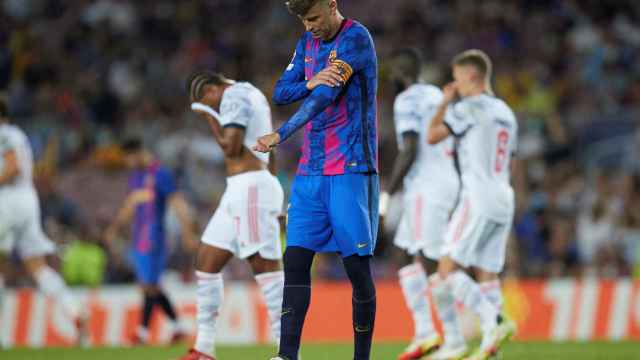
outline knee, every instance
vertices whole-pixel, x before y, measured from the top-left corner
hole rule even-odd
[[[310,285],[310,271],[315,253],[313,251],[299,247],[288,247],[285,252],[284,259],[285,285]]]
[[[353,295],[356,300],[368,300],[376,296],[375,286],[372,275],[370,265],[370,258],[353,255],[355,256],[348,257],[343,260],[347,274],[352,284],[353,290]]]

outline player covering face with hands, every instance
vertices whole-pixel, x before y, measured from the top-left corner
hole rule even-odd
[[[280,227],[278,218],[282,211],[284,197],[282,188],[278,181],[266,168],[275,169],[273,154],[263,154],[250,149],[260,135],[272,131],[271,115],[269,105],[262,92],[249,83],[229,80],[221,74],[201,70],[191,75],[186,84],[191,102],[191,109],[208,122],[216,141],[223,151],[227,176],[227,187],[217,209],[203,233],[196,261],[197,291],[197,335],[194,347],[181,360],[208,360],[215,359],[214,343],[216,334],[216,323],[223,298],[223,279],[221,271],[231,258],[235,256],[249,263],[267,306],[273,336],[277,342],[280,337],[280,316],[284,279],[281,263],[282,253],[280,241]]]
[[[375,288],[371,272],[370,261],[375,246],[378,223],[378,193],[376,118],[377,62],[373,41],[367,29],[355,20],[344,18],[338,10],[336,0],[292,0],[287,3],[289,10],[301,20],[306,30],[298,42],[291,61],[276,84],[273,97],[274,104],[282,105],[302,101],[299,110],[276,131],[260,137],[252,149],[267,153],[302,127],[304,140],[296,178],[293,184],[288,213],[287,246],[284,257],[285,281],[281,326],[282,330],[278,359],[298,360],[302,330],[309,304],[311,289],[310,270],[316,252],[338,253],[342,257],[344,266],[353,288],[352,298],[354,343],[354,359],[361,360],[370,359],[376,307]]]
[[[469,50],[458,55],[453,61],[453,82],[444,87],[442,100],[428,128],[428,142],[434,145],[452,136],[459,140],[458,153],[462,178],[462,191],[460,200],[452,216],[445,239],[444,255],[440,260],[438,272],[440,276],[431,283],[439,314],[453,313],[454,299],[473,311],[480,317],[483,339],[479,349],[472,355],[470,359],[487,359],[496,353],[503,342],[513,335],[515,328],[513,323],[501,316],[502,299],[498,275],[503,269],[507,242],[514,215],[514,193],[510,183],[510,168],[512,156],[516,149],[517,123],[513,112],[503,101],[493,96],[490,85],[491,63],[488,56],[479,50]],[[479,283],[475,281],[462,269],[474,269]]]

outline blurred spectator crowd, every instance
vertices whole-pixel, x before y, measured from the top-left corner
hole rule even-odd
[[[27,131],[37,157],[36,182],[41,198],[46,232],[61,245],[62,266],[69,281],[89,285],[132,280],[126,259],[126,238],[117,251],[106,251],[101,244],[101,234],[126,195],[126,176],[117,144],[125,137],[140,136],[162,161],[175,171],[179,184],[195,209],[194,216],[202,229],[215,208],[225,184],[222,155],[205,125],[189,111],[184,81],[191,72],[202,67],[224,72],[228,77],[252,82],[270,97],[273,85],[287,64],[303,28],[298,19],[286,12],[283,0],[135,0],[0,0],[0,89],[7,92],[13,120]],[[396,148],[391,110],[396,89],[388,80],[387,55],[399,45],[418,47],[425,56],[424,80],[442,86],[449,78],[448,62],[456,53],[468,48],[482,48],[494,59],[496,93],[514,107],[520,124],[519,154],[514,179],[518,206],[506,269],[508,276],[541,277],[594,275],[608,277],[640,275],[640,182],[638,162],[640,103],[640,7],[637,1],[561,0],[489,0],[480,2],[463,0],[339,0],[343,15],[359,20],[371,30],[378,51],[380,70],[380,166],[383,182],[389,174]],[[299,138],[278,149],[278,176],[288,190],[297,163]],[[395,276],[387,256],[393,234],[392,227],[380,235],[377,262],[378,277]],[[192,255],[186,254],[173,234],[172,268],[187,279],[192,269]],[[316,269],[318,277],[343,278],[339,262],[332,257],[321,257]],[[272,108],[275,126],[285,121],[297,106]],[[248,273],[245,266],[235,262],[229,269],[231,277],[242,278]],[[21,282],[18,272],[12,282]],[[176,224],[170,213],[168,224]]]

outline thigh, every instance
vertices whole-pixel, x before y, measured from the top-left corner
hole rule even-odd
[[[315,252],[334,252],[338,250],[335,244],[331,243],[332,230],[326,205],[326,192],[324,188],[325,177],[321,176],[297,176],[293,182],[289,206],[287,212],[287,247],[300,247],[311,250]]]
[[[237,198],[230,206],[232,216],[239,219],[239,227],[237,241],[238,257],[244,259],[257,253],[266,259],[278,260],[282,258],[282,253],[280,237],[280,224],[277,216],[281,214],[284,196],[281,186],[275,177],[265,174],[260,174],[258,178],[247,184],[246,188],[240,190],[241,194]]]
[[[333,240],[336,244],[342,256],[346,257],[355,254],[362,256],[372,255],[376,244],[379,217],[378,212],[378,205],[379,187],[377,175],[361,174],[346,174],[331,177],[330,204],[329,204],[331,224],[333,231]]]
[[[398,225],[394,239],[394,245],[412,255],[416,253],[417,249],[415,246],[412,246],[412,242],[411,231],[409,224],[409,216],[408,211],[404,211]]]
[[[202,243],[198,249],[198,252],[196,260],[196,270],[208,273],[219,273],[233,256],[233,252],[204,243]]]
[[[422,212],[422,218],[418,221],[419,233],[420,236],[418,242],[421,246],[421,250],[426,257],[432,260],[437,260],[444,254],[445,235],[447,231],[449,220],[450,209],[436,201],[431,204],[427,199]]]
[[[216,211],[206,227],[201,239],[203,244],[213,247],[223,249],[234,254],[238,253],[237,239],[240,227],[240,218],[233,216],[231,209],[231,203],[238,200],[239,194],[235,194],[231,189],[227,189],[224,194]]]
[[[497,274],[501,272],[504,266],[507,243],[511,229],[511,222],[499,222],[487,220],[484,224],[478,241],[474,250],[474,255],[471,261],[472,265],[486,272]]]
[[[135,251],[132,254],[132,259],[134,270],[138,283],[147,286],[157,285],[162,271],[158,271],[159,267],[158,259],[154,259],[154,253],[142,253]]]
[[[40,209],[37,197],[33,196],[25,197],[24,202],[21,207],[20,215],[21,219],[20,224],[15,229],[15,246],[22,258],[41,257],[55,252],[55,245],[44,232],[42,228],[40,213]]]

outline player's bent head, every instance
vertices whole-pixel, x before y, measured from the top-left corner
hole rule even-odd
[[[419,50],[415,48],[403,48],[394,51],[391,55],[391,77],[393,81],[408,79],[415,83],[419,79],[422,68],[422,57]]]
[[[492,67],[492,63],[488,55],[481,50],[475,49],[467,50],[457,55],[452,62],[455,80],[462,84],[463,88],[465,84],[474,83],[480,83],[485,87],[485,91],[492,93],[491,87]]]
[[[142,140],[136,137],[130,137],[132,138],[126,138],[120,145],[120,149],[123,151],[125,164],[130,169],[143,167],[144,150],[144,146]]]
[[[332,21],[336,17],[337,11],[337,4],[336,0],[290,0],[285,3],[290,13],[298,16],[305,26],[306,31],[311,32],[314,38],[328,39],[333,35],[335,25]]]
[[[218,108],[225,87],[234,83],[233,81],[227,78],[223,74],[205,70],[200,70],[191,74],[187,79],[186,86],[191,102],[200,102],[213,107]]]

